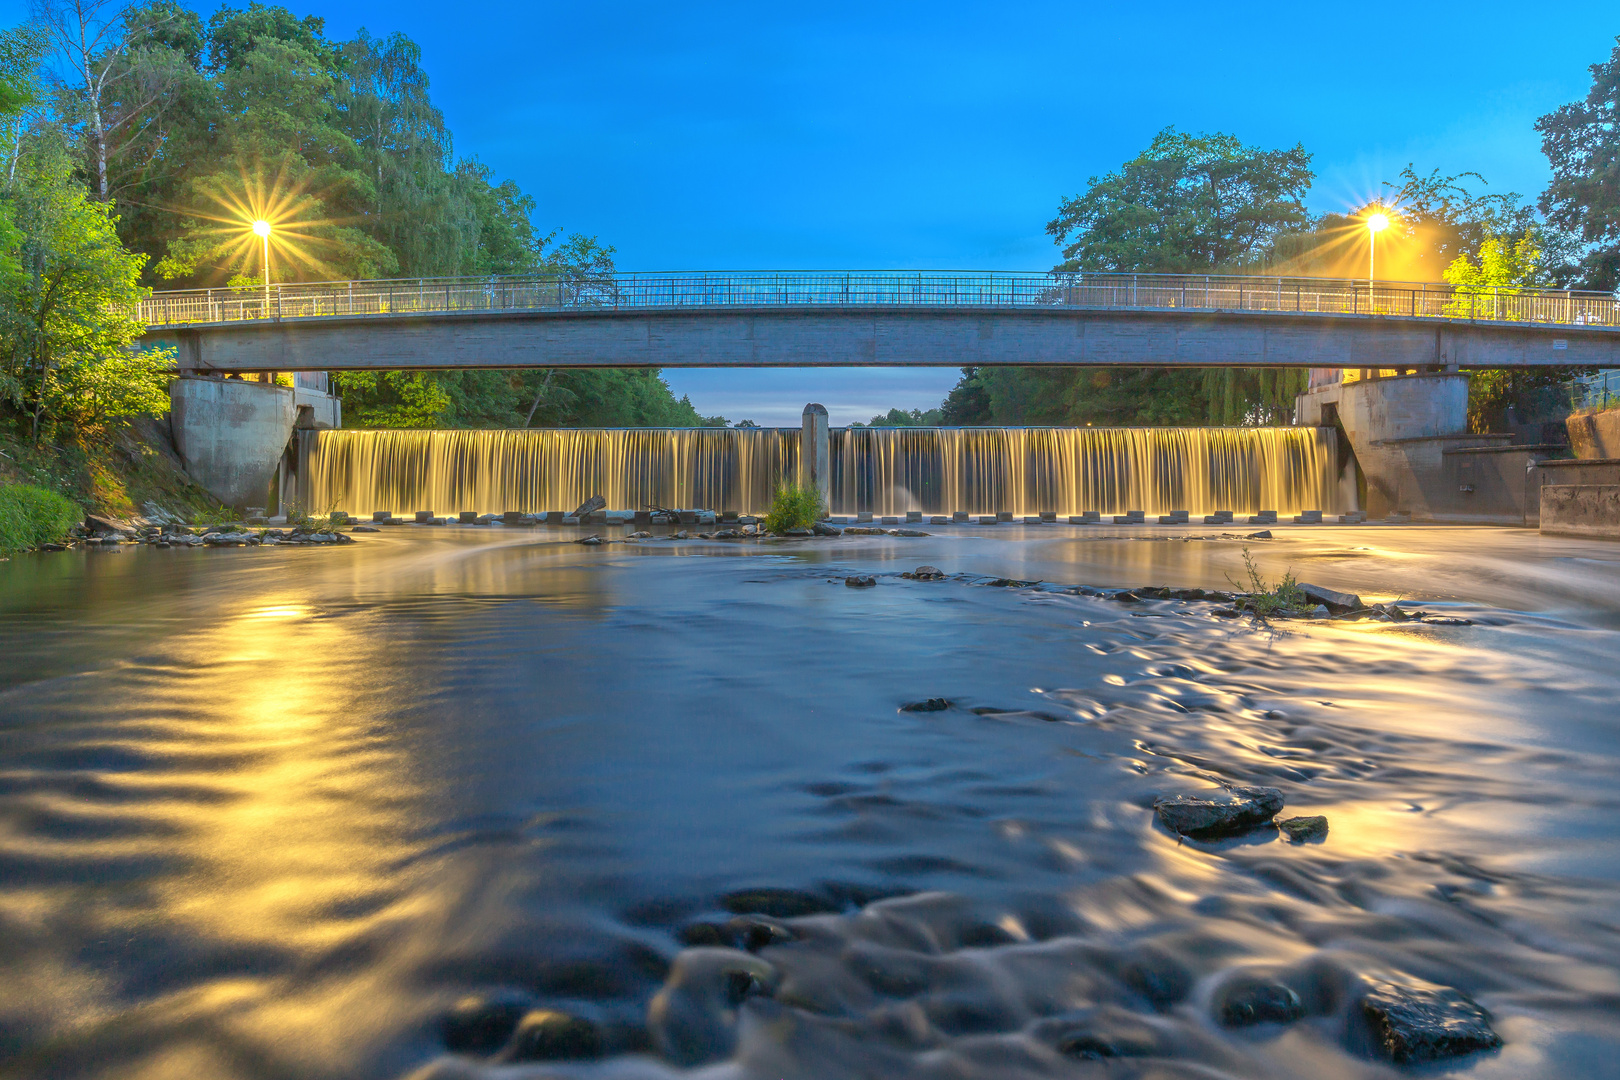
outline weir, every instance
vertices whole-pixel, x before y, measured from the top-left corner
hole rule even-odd
[[[1018,514],[1188,510],[1193,513],[1352,509],[1340,492],[1337,438],[1331,428],[844,428],[827,431],[829,512]],[[302,498],[311,510],[481,512],[570,510],[595,494],[603,496],[609,509],[638,510],[652,505],[762,514],[780,485],[800,479],[802,430],[798,428],[684,428],[391,431],[339,430],[310,432]]]

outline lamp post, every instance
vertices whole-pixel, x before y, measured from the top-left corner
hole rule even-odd
[[[257,219],[252,224],[252,232],[262,239],[262,261],[264,277],[263,289],[265,317],[268,318],[270,314],[270,279],[269,240],[272,230],[271,223],[263,219]]]
[[[1366,220],[1370,236],[1369,263],[1369,294],[1371,298],[1376,276],[1375,270],[1376,240],[1378,233],[1386,229],[1389,224],[1389,218],[1381,210],[1370,215]]]

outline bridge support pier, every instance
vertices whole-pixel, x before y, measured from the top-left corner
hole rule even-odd
[[[800,485],[818,491],[823,508],[830,508],[830,458],[827,410],[821,404],[811,403],[803,407],[800,458]]]

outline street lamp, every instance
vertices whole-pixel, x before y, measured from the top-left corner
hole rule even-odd
[[[1371,290],[1375,282],[1375,272],[1376,240],[1377,234],[1387,228],[1390,224],[1388,216],[1380,211],[1370,215],[1366,220],[1370,235],[1369,266],[1369,289]]]
[[[270,279],[269,240],[272,230],[271,223],[263,219],[258,219],[253,222],[251,227],[254,234],[261,238],[264,279],[263,291],[264,295],[265,315],[268,319],[270,311]]]

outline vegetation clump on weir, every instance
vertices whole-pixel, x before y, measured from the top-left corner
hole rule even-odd
[[[794,485],[787,485],[777,490],[770,508],[762,520],[766,531],[781,534],[796,530],[809,530],[826,511],[818,491],[813,488]]]

